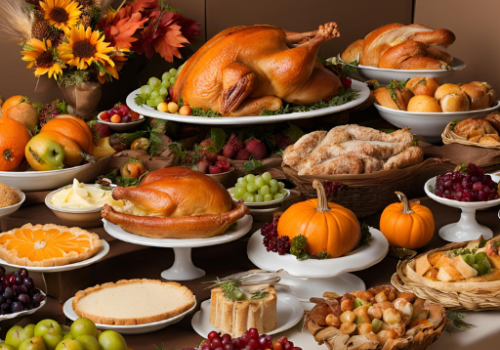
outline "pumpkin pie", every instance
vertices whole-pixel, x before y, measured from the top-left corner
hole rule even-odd
[[[52,224],[38,225],[26,224],[20,228],[14,229],[0,234],[0,258],[11,264],[35,267],[48,267],[65,265],[85,260],[95,255],[102,245],[102,240],[95,234],[76,227],[72,228]]]
[[[158,280],[142,279],[133,279],[131,280],[121,280],[115,283],[107,283],[88,288],[82,291],[77,292],[72,303],[75,313],[80,317],[85,317],[98,324],[121,325],[137,325],[161,321],[178,315],[192,308],[195,304],[194,294],[186,287],[174,282],[163,282]]]

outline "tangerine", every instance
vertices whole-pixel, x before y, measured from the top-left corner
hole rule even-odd
[[[25,152],[25,148],[31,137],[24,125],[10,118],[2,117],[0,120],[0,171],[9,171],[19,166],[24,158]]]

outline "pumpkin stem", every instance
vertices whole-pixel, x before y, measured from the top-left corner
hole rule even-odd
[[[403,213],[406,214],[413,214],[414,212],[410,209],[410,205],[408,200],[405,194],[401,192],[397,191],[394,193],[396,194],[403,205]]]
[[[328,201],[324,187],[320,181],[316,180],[314,180],[312,185],[315,190],[316,188],[317,192],[318,202],[317,211],[322,213],[326,212],[331,211],[331,209],[328,204]]]

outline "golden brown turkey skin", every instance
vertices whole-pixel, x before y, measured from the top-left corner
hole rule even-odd
[[[304,33],[288,32],[281,28],[265,25],[243,26],[226,29],[210,40],[204,45],[188,60],[178,76],[172,92],[173,101],[177,101],[182,97],[183,103],[196,108],[209,109],[226,116],[259,115],[264,109],[276,110],[282,107],[282,100],[291,103],[304,105],[330,99],[336,95],[341,84],[339,78],[321,65],[317,58],[319,48],[326,41],[339,36],[336,24],[332,22],[321,26],[315,31]]]

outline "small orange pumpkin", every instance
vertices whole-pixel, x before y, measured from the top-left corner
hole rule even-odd
[[[435,227],[435,223],[433,215],[431,211],[417,200],[408,201],[407,197],[401,192],[395,192],[401,202],[391,204],[384,209],[380,221],[380,229],[388,241],[390,245],[400,248],[417,249],[422,247],[429,243],[433,236]]]
[[[279,236],[287,236],[292,240],[295,236],[302,235],[307,238],[307,245],[306,252],[309,254],[318,254],[324,251],[328,252],[332,258],[339,257],[353,250],[358,244],[361,238],[361,232],[360,225],[354,213],[348,209],[340,205],[334,203],[328,202],[323,185],[317,180],[313,180],[313,186],[317,191],[317,199],[311,199],[294,204],[283,213],[279,220],[277,229]]]

